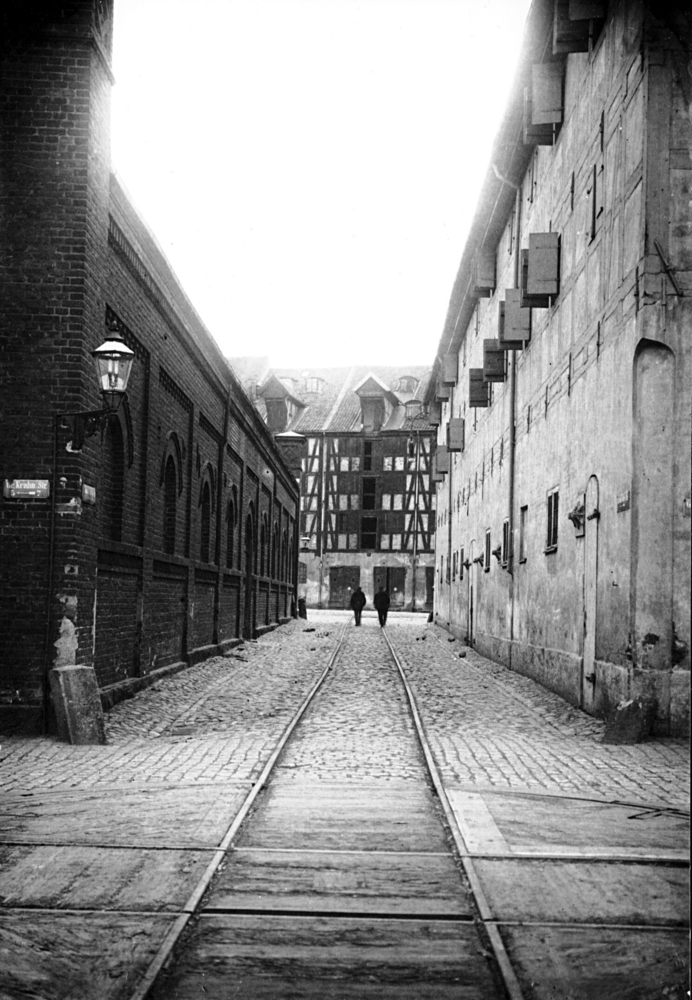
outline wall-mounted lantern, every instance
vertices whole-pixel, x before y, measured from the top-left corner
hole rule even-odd
[[[126,391],[134,358],[134,352],[120,341],[110,340],[105,342],[92,352],[100,391],[104,402],[104,409],[64,415],[72,420],[72,450],[77,451],[82,449],[86,437],[92,436],[99,430],[103,431],[109,420],[115,415],[126,398]]]

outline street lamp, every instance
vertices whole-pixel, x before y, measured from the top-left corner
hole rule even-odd
[[[85,438],[90,436],[103,429],[118,410],[121,404],[126,398],[126,390],[135,353],[120,341],[110,340],[105,342],[92,352],[100,391],[105,405],[101,410],[64,415],[71,418],[73,431],[72,450],[81,450]]]

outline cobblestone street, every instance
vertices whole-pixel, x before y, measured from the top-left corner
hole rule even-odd
[[[343,626],[353,628],[350,616],[343,612],[310,611],[310,622],[296,621],[230,652],[163,680],[132,699],[119,704],[107,714],[107,746],[71,747],[52,738],[2,739],[0,753],[0,789],[20,791],[117,786],[143,782],[250,781],[255,778],[291,716],[326,665]],[[537,791],[689,807],[689,743],[679,739],[654,739],[632,746],[603,744],[604,723],[581,712],[533,682],[479,656],[418,615],[390,615],[388,634],[405,664],[439,768],[446,783],[487,788]],[[361,713],[381,713],[383,740],[377,747],[361,748],[353,741],[346,770],[347,780],[362,780],[368,777],[368,759],[387,757],[387,719],[396,708],[405,716],[402,692],[393,693],[383,705],[361,704],[352,673],[348,680],[353,714],[348,718],[334,718],[324,732],[325,762],[335,753],[332,736],[356,725]],[[298,769],[302,761],[299,731],[284,764]],[[393,777],[405,777],[409,763],[388,755]],[[376,616],[365,613],[360,641],[378,628]],[[377,671],[378,663],[366,655],[358,670]],[[337,663],[330,684],[343,684]]]

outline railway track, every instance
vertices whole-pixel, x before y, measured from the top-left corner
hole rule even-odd
[[[16,813],[0,831],[0,954],[19,956],[16,978],[0,979],[0,996],[69,1000],[183,1000],[194,997],[303,998],[454,999],[554,1000],[554,996],[682,999],[686,985],[688,856],[683,842],[688,816],[680,810],[572,796],[454,786],[440,774],[440,745],[424,704],[419,709],[397,641],[396,621],[384,631],[371,624],[323,633],[324,641],[336,641],[327,662],[286,725],[255,780],[118,789],[99,823],[88,814],[105,801],[95,792],[69,802],[70,820],[84,816],[83,837],[60,831],[60,815],[69,813],[58,793],[17,803]],[[25,888],[42,868],[48,888]],[[58,859],[63,876],[60,889],[50,865]],[[193,721],[203,697],[182,714]],[[123,812],[122,833],[114,819]],[[216,698],[218,684],[205,697]]]

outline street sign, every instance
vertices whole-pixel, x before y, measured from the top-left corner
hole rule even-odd
[[[29,499],[41,499],[48,498],[50,494],[50,480],[28,479],[17,479],[13,480],[4,480],[3,491],[4,498]]]

